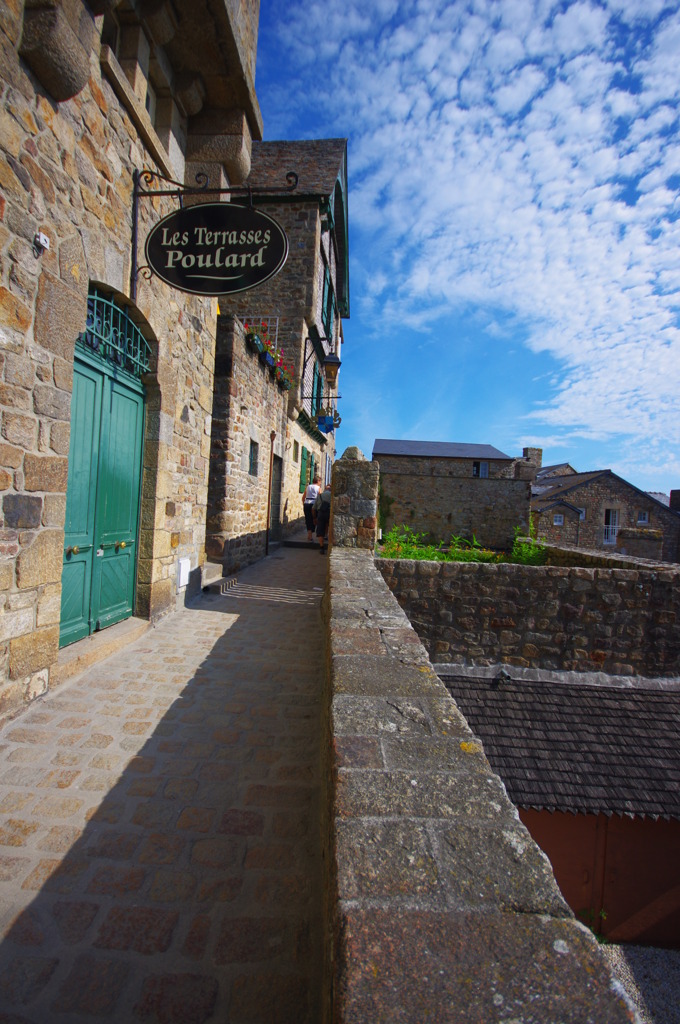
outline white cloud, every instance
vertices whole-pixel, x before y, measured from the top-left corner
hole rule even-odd
[[[676,142],[679,90],[680,13],[656,0],[579,0],[565,5],[542,0],[477,0],[473,3],[420,0],[411,4],[389,0],[369,6],[356,0],[290,1],[281,20],[284,47],[294,57],[299,93],[276,100],[283,126],[291,126],[289,106],[301,105],[327,135],[350,136],[353,305],[386,330],[411,325],[417,331],[437,317],[455,318],[473,306],[509,314],[531,352],[550,353],[563,369],[541,404],[527,411],[531,422],[546,424],[549,438],[646,437],[677,465],[680,427],[675,407],[680,381],[678,315],[680,280],[679,199],[667,180],[680,172],[680,147]],[[499,344],[503,333],[495,314],[485,317],[489,342]],[[310,42],[318,32],[328,43],[329,61],[320,60]],[[627,36],[611,19],[627,23]]]

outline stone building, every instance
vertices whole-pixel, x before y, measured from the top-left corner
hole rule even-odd
[[[0,711],[7,714],[46,689],[60,646],[133,614],[150,619],[172,609],[198,581],[204,559],[217,309],[217,301],[171,289],[158,278],[135,273],[149,228],[178,206],[175,195],[140,199],[133,218],[135,173],[145,168],[175,182],[192,184],[201,170],[215,187],[235,186],[249,176],[252,139],[261,139],[261,118],[253,85],[259,6],[230,0],[132,4],[125,0],[54,0],[48,4],[4,4],[0,18],[2,101],[0,116],[0,406],[0,485],[2,490],[0,656]],[[164,182],[149,178],[149,191]]]
[[[380,525],[384,532],[396,524],[403,524],[437,542],[448,543],[452,535],[476,540],[485,547],[506,548],[512,545],[515,527],[519,525],[526,530],[529,525],[531,481],[540,462],[538,450],[525,448],[521,458],[512,458],[490,445],[377,439],[373,449],[373,458],[380,464]]]
[[[564,475],[545,476],[539,473],[533,486],[532,509],[538,538],[555,545],[610,551],[616,550],[629,554],[672,562],[680,560],[680,491],[672,491],[670,507],[646,492],[640,490],[610,470],[604,470],[579,473],[572,470]]]
[[[323,483],[328,482],[335,453],[334,429],[323,429],[337,422],[337,375],[342,349],[342,319],[349,316],[347,189],[347,147],[344,139],[252,143],[252,170],[245,184],[265,191],[265,200],[253,191],[253,202],[283,226],[289,241],[288,259],[280,272],[255,290],[221,298],[218,326],[208,519],[207,556],[231,572],[263,555],[270,539],[277,539],[302,525],[302,493],[317,470]],[[280,354],[274,359],[289,370],[277,378],[276,366],[267,367],[264,343]],[[290,172],[297,176],[297,186],[290,192],[275,193]]]

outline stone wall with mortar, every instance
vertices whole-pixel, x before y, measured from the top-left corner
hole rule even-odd
[[[0,373],[0,484],[3,516],[0,532],[0,679],[0,713],[10,713],[47,688],[50,667],[57,658],[74,345],[85,325],[88,288],[93,283],[124,305],[151,345],[152,363],[145,381],[147,392],[136,605],[136,614],[155,618],[176,606],[178,557],[187,557],[195,571],[204,559],[216,302],[174,292],[158,280],[139,278],[136,303],[130,302],[130,280],[133,170],[148,167],[169,173],[169,155],[115,58],[105,46],[99,61],[99,19],[85,18],[93,30],[85,55],[85,70],[81,90],[58,103],[22,60],[22,8],[5,6],[0,21]],[[176,205],[171,199],[141,202],[139,237]],[[68,70],[65,66],[50,70],[38,45],[30,57],[44,78]],[[37,230],[47,235],[51,246],[36,259],[32,245]]]
[[[526,530],[529,524],[531,483],[529,479],[509,479],[504,474],[510,472],[507,462],[489,462],[489,478],[472,477],[473,460],[405,457],[380,455],[381,523],[384,532],[396,524],[402,524],[439,542],[449,543],[452,534],[471,540],[474,536],[484,547],[507,548],[512,546],[515,526],[520,525]]]
[[[332,477],[332,504],[329,528],[329,550],[336,546],[374,550],[377,536],[377,505],[379,470],[377,462],[368,462],[357,447],[349,447],[334,466]]]
[[[651,563],[655,568],[604,568],[404,561],[378,559],[376,565],[435,662],[480,665],[506,664],[526,668],[583,672],[602,671],[612,675],[667,676],[680,675],[680,571]]]
[[[319,312],[321,299],[319,281],[322,274],[321,245],[327,234],[322,234],[318,201],[257,204],[282,226],[289,240],[289,254],[283,269],[255,291],[236,295],[220,300],[221,312],[235,315],[243,322],[256,323],[262,318],[278,317],[278,347],[283,350],[285,362],[292,364],[295,370],[296,383],[287,396],[288,432],[281,507],[287,523],[303,527],[300,475],[300,453],[303,446],[312,454],[323,478],[326,468],[335,459],[335,437],[333,433],[322,435],[316,430],[310,430],[304,416],[299,417],[299,409],[311,413],[310,397],[312,389],[314,356],[309,342],[305,345],[310,325],[316,324],[323,336]],[[287,465],[297,451],[297,478],[293,466]],[[338,321],[335,328],[336,343],[340,327]],[[305,484],[311,480],[309,467]],[[304,365],[305,379],[301,379]]]
[[[284,473],[293,471],[286,447],[288,393],[281,390],[268,367],[261,363],[257,354],[247,347],[242,322],[233,316],[220,316],[218,326],[212,422],[211,460],[208,506],[206,551],[209,560],[222,562],[225,573],[235,571],[265,555],[269,510],[268,497],[272,430],[275,434],[273,453],[283,460]],[[251,441],[258,445],[257,475],[251,473],[250,458]]]
[[[336,546],[330,555],[324,609],[327,630],[328,688],[325,705],[328,736],[326,844],[326,1024],[366,1021],[438,1022],[442,1024],[563,1021],[572,1024],[631,1024],[636,1018],[592,934],[576,921],[559,893],[548,861],[531,838],[484,755],[483,748],[439,680],[416,633],[380,575],[370,552]]]

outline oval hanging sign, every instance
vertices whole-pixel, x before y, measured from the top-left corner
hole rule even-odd
[[[202,203],[178,210],[162,219],[150,232],[145,242],[145,256],[150,269],[166,283],[179,290],[202,296],[217,296],[248,290],[261,284],[279,272],[285,263],[288,253],[288,239],[281,226],[271,217],[256,208],[223,203]]]

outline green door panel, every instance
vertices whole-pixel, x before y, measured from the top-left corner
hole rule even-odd
[[[143,421],[143,398],[114,379],[107,379],[104,387],[96,530],[99,553],[96,557],[92,607],[92,617],[95,628],[102,628],[131,615],[133,608],[137,526],[139,502]]]
[[[71,412],[71,436],[67,490],[60,635],[60,643],[65,646],[91,633],[90,612],[90,595],[95,545],[95,519],[103,379],[100,373],[76,362],[74,366],[74,377]]]
[[[67,499],[65,550],[62,578],[62,602],[60,644],[64,646],[131,615],[133,611],[142,448],[144,403],[141,385],[120,379],[123,375],[104,364],[100,366],[88,353],[84,358],[75,360]]]

